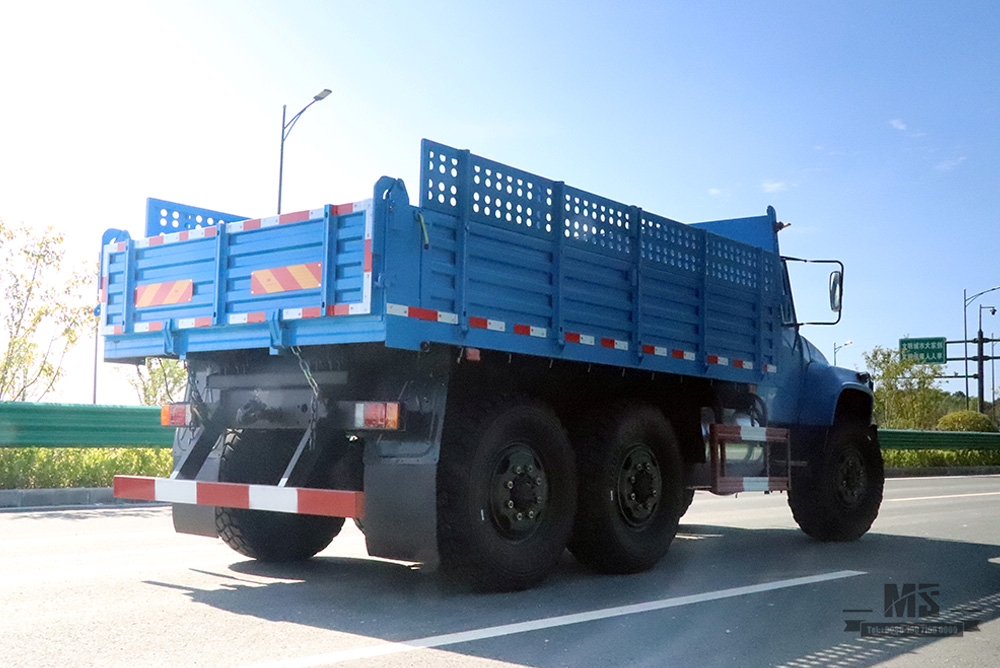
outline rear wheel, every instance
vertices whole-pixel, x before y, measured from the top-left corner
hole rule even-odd
[[[580,477],[577,515],[570,549],[578,560],[602,572],[613,573],[639,572],[653,567],[667,551],[675,535],[685,499],[681,473],[682,468],[677,441],[671,426],[658,409],[644,405],[635,406],[619,405],[589,430],[580,445]]]
[[[835,426],[829,435],[826,449],[805,456],[808,466],[806,470],[794,475],[788,499],[794,518],[804,532],[815,539],[826,541],[849,541],[858,539],[870,528],[878,513],[882,499],[884,483],[884,465],[874,429],[860,424],[849,423]]]
[[[344,518],[218,507],[216,511],[216,525],[219,535],[226,544],[239,553],[258,560],[279,562],[303,560],[313,556],[327,547],[343,526]],[[298,442],[300,433],[287,431],[242,431],[228,434],[221,458],[219,477],[220,482],[273,485],[277,484]]]
[[[521,590],[539,583],[561,558],[572,526],[575,501],[574,457],[560,421],[549,408],[529,398],[513,397],[465,407],[446,424],[438,476],[438,516],[439,548],[442,570],[488,590]]]

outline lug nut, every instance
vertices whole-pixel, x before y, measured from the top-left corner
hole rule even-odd
[[[512,500],[508,500],[506,505],[507,505],[508,508],[511,509],[514,507],[514,503]]]
[[[636,500],[636,495],[635,493],[631,493],[629,496],[630,499],[632,500]]]
[[[526,469],[529,474],[533,472],[534,468],[533,465],[528,465]]]
[[[654,497],[658,496],[657,495],[657,489],[656,491],[655,489],[651,491],[651,495]]]
[[[535,480],[536,485],[540,485],[539,486],[543,484],[543,480],[541,477],[537,477]]]
[[[518,465],[515,469],[515,473],[517,474],[521,474],[523,471],[523,467],[519,466]]]
[[[518,512],[516,516],[516,519],[519,521],[523,520],[523,514],[524,513]]]
[[[543,497],[539,496],[537,496],[536,499],[536,504],[537,504],[541,505],[543,502]]]
[[[514,485],[514,484],[513,480],[509,480],[508,482],[507,480],[506,486],[508,489],[512,489]]]
[[[631,476],[629,480],[629,482],[633,484],[636,482],[636,478],[635,476]]]
[[[528,512],[528,515],[529,519],[534,519],[535,515],[535,512],[532,510]]]

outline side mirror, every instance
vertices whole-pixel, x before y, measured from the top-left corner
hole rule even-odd
[[[829,286],[830,307],[832,311],[839,314],[841,311],[842,305],[843,283],[843,274],[841,270],[836,270],[830,273]]]

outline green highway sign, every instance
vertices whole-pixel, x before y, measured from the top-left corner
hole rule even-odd
[[[946,337],[933,337],[931,338],[919,338],[899,339],[899,346],[900,354],[903,358],[912,359],[921,364],[946,364]]]

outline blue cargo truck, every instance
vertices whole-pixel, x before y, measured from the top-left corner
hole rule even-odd
[[[438,143],[422,142],[419,207],[411,205],[403,181],[383,176],[369,200],[256,219],[150,199],[144,239],[113,229],[105,234],[101,267],[101,322],[107,361],[142,364],[149,356],[185,360],[189,376],[185,402],[163,407],[163,423],[177,427],[170,478],[117,477],[117,496],[171,502],[177,531],[220,537],[237,552],[261,560],[304,560],[324,549],[351,517],[362,527],[370,555],[437,565],[443,571],[491,590],[523,589],[541,581],[566,550],[601,573],[649,570],[665,554],[695,491],[786,491],[795,520],[807,534],[823,541],[855,540],[869,529],[882,502],[883,466],[872,416],[872,386],[867,374],[833,367],[801,334],[786,268],[797,260],[779,255],[777,215],[685,224]],[[834,261],[829,285],[832,308],[839,320],[843,267]]]

